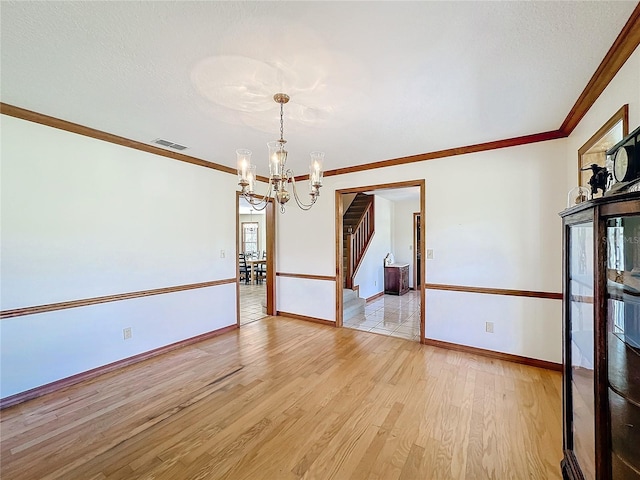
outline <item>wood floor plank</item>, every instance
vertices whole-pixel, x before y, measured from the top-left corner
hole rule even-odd
[[[0,477],[4,480],[170,479],[273,480],[326,479],[379,480],[521,478],[546,480],[560,478],[561,443],[561,377],[559,373],[432,347],[396,338],[279,317],[267,317],[236,330],[3,410],[0,420]]]

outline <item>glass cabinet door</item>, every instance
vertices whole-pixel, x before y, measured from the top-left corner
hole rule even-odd
[[[628,216],[608,219],[607,224],[606,273],[607,277],[606,306],[608,353],[608,378],[609,416],[611,428],[611,454],[612,478],[617,480],[640,479],[640,216]]]
[[[569,320],[567,327],[570,334],[570,350],[568,354],[570,361],[570,392],[571,432],[567,447],[573,451],[585,479],[595,479],[594,380],[594,261],[593,222],[589,222],[569,226],[568,282]]]

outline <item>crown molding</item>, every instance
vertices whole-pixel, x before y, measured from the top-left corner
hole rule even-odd
[[[216,170],[227,173],[236,174],[236,170],[232,168],[180,153],[174,152],[99,130],[88,127],[12,105],[0,102],[0,113],[6,115],[77,134],[145,152],[192,164]]]
[[[565,136],[569,136],[622,67],[634,52],[640,44],[640,2],[639,2],[625,25],[593,75],[585,88],[570,111],[559,129]]]
[[[413,163],[466,154],[517,146],[563,138],[567,136],[558,130],[545,132],[500,140],[442,150],[426,153],[369,163],[348,167],[331,170],[324,172],[324,177],[351,173],[379,168],[390,167],[409,163]],[[309,176],[305,176],[300,179],[304,179]],[[295,181],[299,180],[298,176]]]
[[[325,177],[436,159],[484,151],[523,145],[568,137],[632,54],[640,44],[640,1],[625,25],[558,130],[545,132],[436,151],[331,170],[324,172]],[[233,168],[186,155],[169,151],[143,143],[18,107],[0,102],[0,113],[112,143],[231,174],[238,173]],[[294,178],[297,181],[308,179],[308,174]],[[268,177],[258,176],[259,181],[268,182]]]

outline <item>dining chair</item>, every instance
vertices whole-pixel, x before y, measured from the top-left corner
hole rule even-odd
[[[239,263],[240,281],[244,280],[246,285],[250,283],[251,273],[247,265],[245,255],[244,253],[239,253]]]
[[[256,278],[258,283],[262,283],[262,279],[266,279],[266,272],[267,270],[266,263],[258,263],[260,264],[256,264]],[[266,251],[263,250],[262,255],[262,260],[266,260]]]

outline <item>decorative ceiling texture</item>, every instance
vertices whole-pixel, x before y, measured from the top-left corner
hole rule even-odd
[[[1,2],[1,102],[148,144],[159,138],[189,147],[182,154],[234,168],[236,148],[251,148],[260,175],[267,175],[266,142],[279,137],[279,106],[272,99],[274,93],[286,92],[291,98],[284,111],[284,130],[291,167],[299,174],[306,173],[310,150],[326,151],[325,169],[331,170],[469,145],[558,130],[637,6],[636,1],[560,2],[551,1],[509,2],[220,2],[187,1],[171,2]]]

